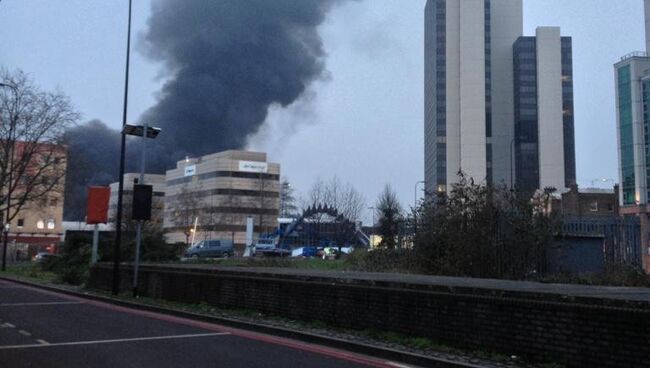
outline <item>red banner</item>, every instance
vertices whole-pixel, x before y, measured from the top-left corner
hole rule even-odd
[[[108,213],[110,193],[110,187],[89,187],[88,192],[86,220],[87,224],[102,224],[108,222]]]

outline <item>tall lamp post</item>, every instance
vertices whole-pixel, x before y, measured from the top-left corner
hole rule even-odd
[[[591,181],[591,183],[592,187],[595,187],[596,183],[601,183],[612,182],[613,186],[615,184],[615,180],[611,178],[598,178]]]
[[[413,228],[413,240],[415,243],[415,238],[417,234],[417,189],[419,184],[426,184],[426,181],[419,181],[415,183],[414,190],[414,196],[413,221],[414,219]]]
[[[10,228],[10,217],[11,195],[11,187],[13,180],[13,168],[9,165],[13,166],[14,156],[14,139],[15,127],[18,117],[17,109],[18,91],[17,87],[13,85],[0,82],[0,87],[11,88],[14,94],[15,114],[13,120],[10,116],[10,125],[9,134],[10,154],[9,161],[5,164],[8,169],[7,194],[7,198],[5,219],[3,228],[4,236],[3,242],[2,263],[1,271],[6,271],[6,258],[8,242],[8,235]]]
[[[125,145],[126,135],[124,130],[121,135],[120,163],[119,170],[118,198],[116,220],[116,235],[114,247],[113,276],[112,294],[115,295],[119,294],[120,282],[120,277],[119,273],[121,238],[123,193],[124,180],[125,152]],[[126,126],[128,99],[129,73],[130,57],[131,22],[132,8],[132,0],[129,0],[128,9],[127,43],[126,48],[126,56],[125,79],[122,123],[123,128]]]
[[[512,189],[514,185],[514,180],[513,178],[514,174],[513,174],[515,169],[514,166],[514,156],[515,152],[514,151],[514,146],[516,141],[516,137],[513,137],[510,143],[510,188]]]
[[[424,181],[419,181],[415,183],[414,192],[414,208],[418,207],[417,206],[417,189],[419,184],[426,184],[426,182]]]

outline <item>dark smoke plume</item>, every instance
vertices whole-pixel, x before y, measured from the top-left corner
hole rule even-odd
[[[248,137],[256,132],[266,119],[269,106],[273,104],[288,106],[301,96],[310,83],[322,76],[324,69],[324,50],[317,28],[324,20],[326,13],[337,0],[161,0],[153,3],[147,31],[143,36],[144,53],[150,58],[163,63],[165,72],[170,79],[163,87],[158,103],[144,114],[143,119],[163,129],[157,157],[164,158],[160,164],[166,166],[187,155],[194,156],[244,147]]]
[[[120,135],[118,131],[110,129],[103,123],[97,120],[93,120],[83,125],[69,129],[63,138],[68,150],[68,154],[65,189],[64,216],[65,220],[83,220],[85,215],[87,186],[106,185],[116,181],[118,175]]]
[[[265,121],[270,105],[288,106],[301,96],[309,85],[323,75],[325,54],[318,30],[332,6],[346,0],[157,0],[152,3],[152,13],[148,23],[148,29],[141,37],[141,48],[145,55],[163,65],[163,76],[167,78],[156,105],[147,110],[139,121],[163,128],[163,133],[150,145],[147,164],[148,172],[163,173],[186,155],[195,156],[244,147],[249,136],[255,133]],[[99,122],[71,130],[68,135],[70,157],[67,184],[66,219],[83,219],[86,185],[103,185],[117,180],[119,134],[109,130]],[[130,172],[137,167],[137,145],[129,144],[127,150]]]

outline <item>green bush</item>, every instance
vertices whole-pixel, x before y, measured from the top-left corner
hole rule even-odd
[[[50,260],[44,263],[43,267],[49,267],[57,276],[60,282],[76,285],[84,284],[88,278],[89,266],[91,255],[91,243],[88,242],[88,237],[83,234],[75,234],[68,237],[62,247],[59,258]]]

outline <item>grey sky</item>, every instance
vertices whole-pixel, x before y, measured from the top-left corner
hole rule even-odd
[[[426,0],[366,0],[359,2],[350,2],[335,9],[322,29],[328,60],[329,78],[317,83],[304,98],[286,110],[274,108],[263,131],[251,140],[250,148],[268,151],[271,159],[281,163],[283,172],[300,192],[306,192],[317,175],[325,178],[335,175],[353,184],[366,195],[370,206],[386,182],[396,188],[405,206],[413,203],[414,183],[423,178],[423,11]],[[71,97],[86,119],[98,118],[116,128],[121,122],[126,8],[127,0],[3,0],[0,4],[0,66],[24,69],[44,88],[59,88]],[[524,0],[525,33],[532,36],[537,25],[561,26],[563,35],[573,36],[575,85],[577,173],[580,186],[589,186],[595,178],[617,178],[617,169],[613,65],[623,54],[644,48],[642,0]],[[137,52],[133,54],[129,120],[134,121],[152,104],[162,82],[157,74],[160,66],[150,63]],[[136,50],[138,35],[146,26],[150,0],[134,0],[134,41]]]

